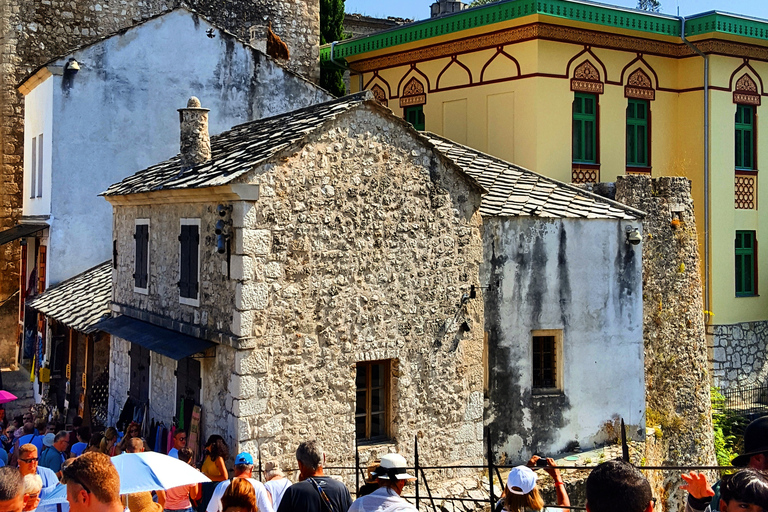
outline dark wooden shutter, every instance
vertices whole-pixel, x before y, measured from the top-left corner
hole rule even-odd
[[[136,225],[136,230],[134,235],[136,251],[135,264],[135,271],[134,275],[135,287],[145,289],[148,287],[148,257],[149,235],[149,226],[145,224]]]
[[[199,228],[195,225],[182,225],[180,237],[180,279],[179,284],[181,297],[196,299],[198,296],[198,260]]]

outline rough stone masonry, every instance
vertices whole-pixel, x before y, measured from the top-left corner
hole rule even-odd
[[[292,58],[285,65],[315,81],[319,80],[319,0],[193,0],[185,2],[178,0],[84,0],[73,1],[51,0],[5,0],[0,3],[0,230],[5,230],[18,223],[21,215],[23,166],[23,99],[14,86],[29,72],[52,58],[177,6],[186,5],[207,17],[217,25],[234,33],[244,40],[266,38],[266,24],[271,20],[273,29],[289,46]],[[19,244],[15,242],[0,247],[0,366],[12,360],[16,334],[17,296],[11,297],[19,288],[20,258]]]
[[[646,453],[647,465],[715,465],[711,406],[700,267],[695,220],[689,180],[681,177],[663,177],[654,179],[629,175],[619,177],[616,184],[616,200],[646,212],[643,233],[643,291],[646,391],[646,418],[649,426],[659,427],[660,443],[656,443],[653,453]],[[679,472],[650,472],[655,495],[668,503],[666,510],[675,512],[684,508],[684,493],[679,490]]]
[[[235,452],[243,450],[280,460],[282,467],[295,467],[294,450],[300,441],[317,437],[324,445],[330,466],[350,465],[355,459],[356,365],[382,359],[391,364],[389,441],[360,447],[361,463],[394,449],[412,461],[415,437],[419,438],[422,464],[481,464],[483,456],[483,293],[467,302],[456,321],[461,296],[478,283],[482,248],[479,188],[435,152],[400,119],[393,118],[376,105],[366,104],[328,123],[299,148],[290,150],[241,178],[260,189],[258,201],[235,201],[232,212],[231,267],[216,249],[215,223],[220,218],[216,202],[169,203],[146,194],[147,204],[114,206],[114,229],[119,253],[114,302],[120,310],[167,316],[205,329],[207,338],[218,342],[215,357],[202,360],[203,433],[221,433]],[[200,307],[180,303],[177,284],[179,223],[181,219],[200,219]],[[149,294],[134,293],[132,237],[136,218],[150,219]],[[110,371],[114,385],[113,401],[124,400],[128,366],[126,358],[115,354]],[[152,355],[152,374],[170,376],[166,359]],[[173,407],[152,409],[156,419],[170,419]],[[352,486],[354,473],[341,471]],[[123,351],[128,347],[118,340],[113,346]],[[448,470],[440,478],[458,477]]]

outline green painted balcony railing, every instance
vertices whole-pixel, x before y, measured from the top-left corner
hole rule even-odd
[[[420,21],[370,36],[338,42],[334,48],[334,60],[343,62],[347,57],[453,33],[537,14],[590,23],[603,26],[632,30],[665,36],[680,37],[680,21],[677,17],[594,4],[575,2],[567,0],[507,0],[466,10],[452,15]],[[686,23],[686,36],[718,32],[756,38],[764,40],[768,39],[768,22],[715,12],[690,17]],[[320,50],[321,63],[326,64],[331,60],[331,45],[324,45]]]

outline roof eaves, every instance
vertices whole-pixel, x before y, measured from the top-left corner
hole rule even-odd
[[[647,214],[642,211],[616,201],[583,189],[536,172],[518,165],[503,160],[465,145],[457,143],[439,135],[429,132],[423,132],[430,137],[434,137],[455,145],[459,146],[484,157],[511,167],[519,169],[556,186],[571,190],[582,196],[590,197],[597,200],[602,203],[612,206],[630,214],[634,217],[640,219],[644,218]],[[518,184],[518,188],[526,188],[526,186]],[[529,187],[533,188],[533,184]]]

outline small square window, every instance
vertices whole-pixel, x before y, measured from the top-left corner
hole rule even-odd
[[[356,363],[356,399],[355,418],[356,440],[361,441],[369,441],[386,440],[389,435],[389,393],[391,364],[389,360],[384,361],[362,362]]]

